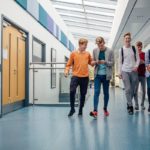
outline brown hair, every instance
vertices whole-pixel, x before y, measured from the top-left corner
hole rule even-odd
[[[89,43],[88,42],[88,40],[84,38],[80,38],[78,42],[80,46],[81,45]]]
[[[96,38],[96,44],[105,43],[105,42],[104,38],[99,36],[99,37]]]
[[[131,38],[131,33],[129,32],[124,34],[124,39],[126,36],[130,36]]]
[[[142,46],[143,45],[141,41],[138,41],[136,44],[136,46]]]

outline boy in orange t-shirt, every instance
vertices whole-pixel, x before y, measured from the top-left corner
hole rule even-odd
[[[65,72],[65,76],[67,77],[71,66],[72,66],[72,73],[73,75],[71,79],[70,88],[70,105],[71,109],[68,115],[69,117],[73,115],[75,113],[75,109],[74,105],[75,101],[75,96],[77,87],[80,86],[80,101],[79,114],[77,115],[82,115],[82,111],[84,106],[85,100],[85,98],[87,91],[89,79],[89,72],[88,65],[92,65],[92,58],[89,52],[86,51],[87,46],[88,42],[88,40],[87,40],[83,38],[79,39],[79,46],[78,50],[73,51],[70,56],[70,58],[66,66]]]

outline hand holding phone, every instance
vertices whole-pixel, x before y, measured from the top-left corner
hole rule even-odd
[[[106,64],[106,61],[104,60],[100,60],[99,59],[98,64]]]

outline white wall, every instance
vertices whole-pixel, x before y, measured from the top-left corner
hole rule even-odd
[[[97,46],[95,42],[95,40],[89,40],[88,42],[87,51],[90,52],[91,56],[93,53],[93,49],[97,48]],[[78,45],[78,40],[76,38],[76,44],[74,45]],[[108,44],[106,43],[107,48],[108,46]],[[75,47],[78,48],[78,46]],[[88,38],[87,37],[87,39],[88,39]]]
[[[136,0],[118,0],[117,6],[115,14],[115,18],[114,19],[112,28],[110,36],[110,39],[108,45],[110,47],[114,47],[114,45],[117,39],[118,39],[121,32],[124,26],[129,15]]]
[[[150,44],[148,44],[144,49],[143,51],[146,52],[149,50],[150,50]]]
[[[118,0],[117,6],[115,14],[115,18],[114,19],[112,28],[110,36],[110,39],[108,43],[108,47],[112,48],[115,52],[115,76],[116,85],[122,87],[123,87],[123,85],[121,81],[121,80],[118,79],[118,77],[116,77],[117,74],[118,76],[118,56],[116,56],[116,54],[118,51],[118,49],[116,49],[116,45],[118,41],[117,41],[120,37],[120,36],[122,33],[122,31],[125,25],[127,20],[128,20],[128,16],[129,16],[132,9],[134,5],[136,0]]]
[[[91,41],[89,40],[88,42],[87,51],[90,52],[91,56],[93,52],[94,47],[95,49],[96,47],[95,41]],[[76,45],[78,45],[78,40],[76,38]],[[78,49],[78,46],[77,47]]]
[[[67,36],[68,38],[69,36],[69,40],[71,40],[74,44],[75,41],[73,36],[69,30],[65,23],[62,19],[61,17],[57,12],[53,6],[50,0],[37,0],[45,9],[53,19],[58,26],[59,24],[59,28],[60,26],[61,28]]]
[[[57,51],[57,62],[64,62],[64,56],[65,56],[69,57],[70,53],[70,51],[65,47],[52,35],[44,28],[33,18],[24,10],[13,0],[0,0],[0,15],[4,15],[11,20],[17,25],[18,25],[28,31],[29,35],[29,62],[32,62],[32,36],[34,36],[46,44],[46,62],[50,62],[50,49],[54,47]],[[58,99],[59,87],[58,79],[59,77],[57,75],[57,88],[55,89],[50,89],[50,78],[49,74],[46,75],[46,77],[42,76],[42,74],[41,73],[39,80],[43,80],[47,82],[41,82],[41,88],[40,88],[42,92],[40,93],[45,96],[42,100],[42,103],[58,103]],[[73,37],[69,31],[68,31],[66,26],[65,24],[52,6],[49,0],[38,0],[41,4],[47,11],[54,20],[61,28],[71,41],[74,43],[74,41]],[[32,93],[33,93],[32,83],[33,83],[32,75],[32,71],[30,71],[30,81],[29,79],[30,85],[30,90],[29,88],[30,94],[29,92],[30,98],[30,103],[32,103],[33,97]],[[49,83],[49,84],[46,85],[42,83]],[[1,32],[0,34],[0,41],[1,39]],[[1,29],[1,25],[0,23],[0,27]],[[1,48],[1,44],[0,42],[0,46]],[[1,17],[0,20],[1,22]]]

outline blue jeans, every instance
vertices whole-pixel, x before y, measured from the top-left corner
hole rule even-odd
[[[147,78],[147,92],[149,104],[150,106],[150,76],[148,77]]]
[[[103,86],[104,100],[104,110],[108,110],[107,109],[109,98],[109,82],[111,81],[107,80],[106,79],[106,75],[97,75],[94,80],[94,111],[97,111],[99,101],[99,97],[101,88],[101,83]]]
[[[148,77],[147,78],[147,88],[150,88],[150,76]]]

